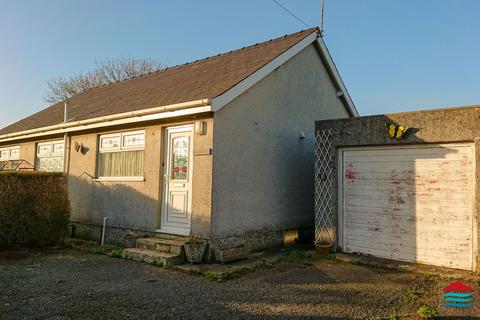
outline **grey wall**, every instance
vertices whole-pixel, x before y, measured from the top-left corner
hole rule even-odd
[[[460,142],[466,141],[470,142],[480,135],[479,118],[480,120],[480,107],[465,107],[459,108],[428,110],[400,113],[368,116],[346,119],[341,119],[325,121],[316,121],[316,130],[333,129],[335,132],[335,145],[338,146],[382,145]],[[385,122],[408,126],[409,129],[403,139],[399,140],[390,138],[386,133]]]
[[[314,120],[349,117],[343,104],[336,96],[336,91],[314,45],[310,45],[294,57],[219,111],[214,114],[215,121],[214,140],[212,212],[212,235],[219,236],[237,234],[259,229],[283,229],[313,226],[314,222],[313,205],[313,172]],[[301,130],[305,135],[304,140],[299,139]]]

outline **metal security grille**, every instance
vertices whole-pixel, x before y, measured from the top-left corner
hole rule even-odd
[[[315,243],[328,242],[335,244],[336,227],[335,208],[334,202],[335,200],[334,192],[335,174],[335,149],[333,143],[333,130],[329,129],[316,131],[315,144],[315,229]]]

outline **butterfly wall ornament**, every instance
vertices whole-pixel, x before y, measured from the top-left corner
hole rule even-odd
[[[403,138],[404,134],[407,132],[408,128],[407,126],[400,125],[396,125],[392,123],[385,123],[385,126],[387,130],[387,134],[392,138],[395,138],[399,140]]]

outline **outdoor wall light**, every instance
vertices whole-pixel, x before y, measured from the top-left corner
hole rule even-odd
[[[207,122],[205,121],[196,121],[195,124],[195,132],[199,135],[205,135],[207,131]]]

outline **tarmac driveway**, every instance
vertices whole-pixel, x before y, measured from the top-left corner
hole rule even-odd
[[[284,263],[254,271],[240,278],[221,283],[206,280],[198,276],[129,261],[71,250],[59,250],[18,256],[0,256],[0,282],[2,290],[0,297],[0,319],[261,319],[372,319],[376,317],[386,317],[395,313],[404,314],[414,313],[420,305],[427,305],[438,310],[442,316],[438,319],[480,319],[480,300],[474,308],[466,310],[446,309],[441,306],[441,289],[453,280],[427,273],[422,274],[389,270],[358,265],[338,261],[318,260],[311,265]],[[464,280],[478,290],[478,283],[472,283],[472,279]]]

